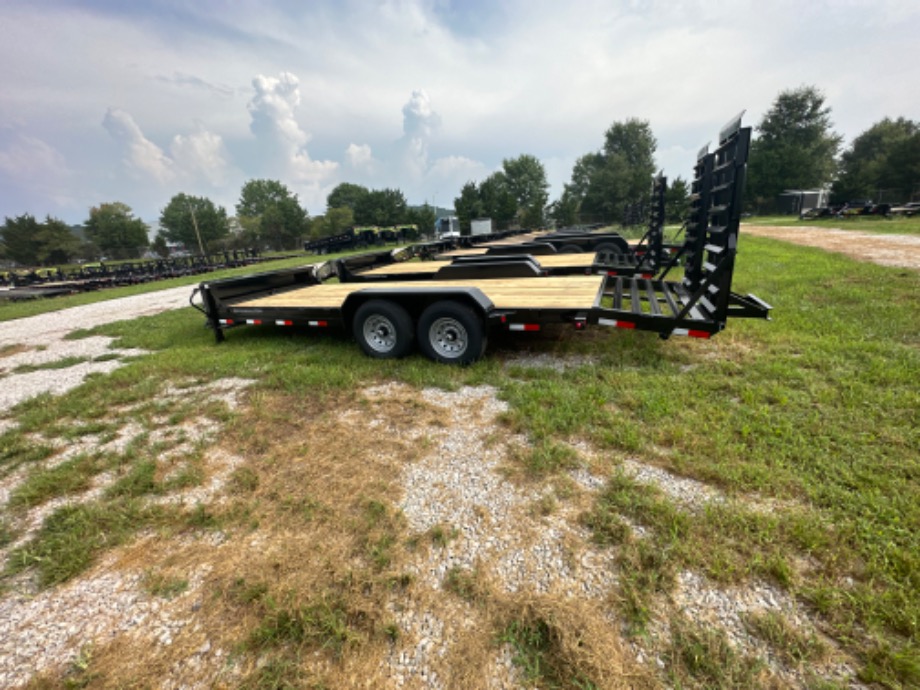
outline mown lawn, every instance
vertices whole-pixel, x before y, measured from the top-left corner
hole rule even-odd
[[[52,452],[30,443],[27,434],[75,435],[116,423],[113,410],[132,408],[131,415],[147,418],[165,382],[206,382],[233,376],[256,378],[252,409],[228,415],[215,407],[210,414],[232,420],[235,440],[248,453],[283,471],[283,455],[270,439],[296,437],[357,388],[384,381],[454,389],[465,384],[491,383],[510,406],[504,424],[529,440],[534,451],[519,458],[531,481],[553,482],[573,465],[571,441],[583,442],[598,450],[610,479],[582,519],[599,545],[616,550],[622,576],[613,595],[626,634],[640,644],[679,572],[690,570],[726,587],[761,579],[776,584],[800,602],[832,644],[854,661],[857,679],[891,688],[920,686],[920,281],[920,272],[864,264],[814,249],[743,235],[734,290],[754,293],[774,306],[773,321],[733,321],[713,341],[661,340],[652,334],[602,330],[494,338],[484,361],[465,369],[439,367],[416,355],[400,361],[379,362],[364,358],[347,338],[253,328],[231,330],[225,343],[216,346],[199,313],[187,309],[96,329],[120,339],[119,345],[154,350],[109,376],[92,379],[68,395],[26,403],[14,411],[21,427],[0,437],[0,479]],[[125,456],[81,457],[49,474],[38,472],[11,500],[10,512],[79,490],[104,471],[128,466],[119,485],[91,503],[52,512],[39,535],[11,555],[5,578],[32,568],[47,587],[80,574],[103,551],[129,542],[137,531],[153,529],[170,534],[217,519],[226,530],[248,523],[257,504],[241,503],[231,514],[146,507],[138,499],[170,490],[149,465],[157,450],[138,446]],[[692,621],[675,621],[669,648],[658,650],[666,668],[653,670],[662,684],[684,687],[735,687],[759,683],[756,668]],[[590,668],[545,668],[553,630],[544,619],[505,620],[499,635],[542,673],[528,677],[541,687],[591,687]],[[631,457],[716,487],[732,500],[695,513],[683,510],[659,490],[625,476],[616,468]],[[359,519],[339,528],[387,555],[407,538],[384,498],[376,497],[374,521]],[[332,664],[355,649],[344,640],[375,640],[387,630],[385,616],[365,613],[363,627],[347,628],[353,605],[340,593],[334,652],[321,648]],[[300,639],[279,640],[277,607],[269,630],[264,615],[245,639],[281,645],[276,662],[292,673],[315,652]],[[755,619],[751,628],[777,650],[808,664],[815,645],[786,633],[781,621]],[[589,355],[565,372],[504,363],[524,349],[560,357]],[[298,631],[311,630],[317,613],[312,604],[297,610]],[[180,418],[195,409],[174,400],[155,413]],[[370,603],[384,585],[378,568],[365,581]],[[282,512],[282,496],[260,493],[260,511],[275,501]],[[239,475],[244,497],[259,484],[252,476]],[[184,481],[195,483],[195,458],[190,456]],[[72,545],[85,542],[94,535],[88,559]],[[814,677],[812,687],[839,687]],[[701,654],[723,662],[701,664]]]

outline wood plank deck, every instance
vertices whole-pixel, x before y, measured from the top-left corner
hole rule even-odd
[[[435,260],[431,261],[416,261],[412,260],[381,266],[365,271],[361,271],[361,275],[365,276],[382,275],[399,275],[409,273],[427,273],[434,274],[441,268],[450,264],[450,261]],[[594,254],[557,254],[534,257],[539,266],[547,268],[588,268],[593,264]]]
[[[604,281],[602,276],[574,276],[556,277],[551,276],[538,278],[521,278],[472,281],[439,281],[326,284],[316,285],[240,303],[234,306],[242,308],[340,308],[349,294],[377,288],[391,289],[408,288],[414,290],[432,288],[478,287],[499,309],[545,308],[550,309],[588,309],[592,307]]]

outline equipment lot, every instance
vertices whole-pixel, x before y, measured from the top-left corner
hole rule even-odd
[[[109,324],[93,336],[115,337],[118,348],[150,352],[57,398],[43,398],[7,414],[1,462],[6,593],[0,603],[0,679],[9,686],[36,672],[102,687],[135,683],[171,686],[353,685],[364,681],[383,687],[477,687],[537,684],[528,674],[539,667],[544,687],[583,679],[602,687],[757,685],[846,687],[847,682],[916,684],[920,394],[919,275],[755,237],[744,228],[736,280],[775,303],[774,323],[740,322],[714,341],[659,341],[654,333],[570,332],[508,335],[490,358],[467,369],[440,367],[416,356],[397,361],[369,361],[340,337],[240,331],[232,347],[216,346],[191,308]],[[15,373],[5,362],[48,344],[21,331],[3,346],[4,388],[37,371]],[[106,321],[134,315],[115,302],[106,302]],[[72,552],[90,557],[63,563],[50,556]],[[716,664],[693,663],[699,648]],[[59,379],[66,368],[37,370]],[[65,312],[43,318],[63,325]],[[17,321],[2,324],[6,340]]]

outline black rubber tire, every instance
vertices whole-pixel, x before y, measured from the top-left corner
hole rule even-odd
[[[472,309],[465,305],[454,301],[443,301],[432,304],[425,309],[418,321],[417,334],[419,348],[423,354],[433,361],[447,364],[468,365],[481,358],[486,348],[487,338],[482,320]]]
[[[569,245],[564,245],[560,248],[559,248],[557,253],[564,254],[573,254],[582,253],[582,248],[577,245],[571,244],[567,244]]]
[[[414,330],[412,320],[405,308],[393,302],[385,300],[371,300],[362,304],[357,310],[352,322],[353,334],[359,345],[367,356],[377,359],[391,359],[404,357],[412,351],[414,340]]]
[[[618,254],[622,253],[621,248],[614,244],[607,242],[609,243],[602,243],[598,245],[595,251],[596,253],[605,252],[614,254]]]

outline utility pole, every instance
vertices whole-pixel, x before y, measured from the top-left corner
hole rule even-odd
[[[194,209],[189,201],[187,202],[187,206],[191,214],[193,225],[196,235],[199,247],[199,250],[202,257],[205,256],[205,253]]]

